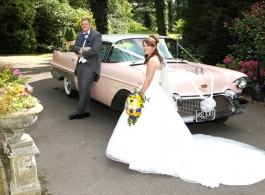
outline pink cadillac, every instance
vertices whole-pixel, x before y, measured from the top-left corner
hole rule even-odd
[[[172,86],[172,97],[180,115],[185,123],[195,123],[208,121],[212,121],[216,123],[224,123],[230,116],[242,113],[247,102],[242,96],[242,90],[247,84],[247,75],[236,71],[188,61],[183,59],[183,50],[174,39],[163,36],[159,36],[159,49],[165,58],[169,71],[169,75]],[[92,98],[113,110],[123,111],[125,102],[128,94],[143,83],[143,75],[141,69],[143,65],[143,58],[142,41],[149,35],[111,34],[102,35],[103,44],[100,52],[101,58],[101,72],[99,82],[94,82],[91,93]],[[60,81],[63,81],[66,94],[70,97],[74,97],[78,90],[77,79],[73,72],[76,66],[77,56],[72,52],[63,53],[59,51],[54,51],[52,61],[50,61],[52,77]],[[204,98],[212,96],[216,103],[215,109],[208,113],[202,112],[200,104]]]

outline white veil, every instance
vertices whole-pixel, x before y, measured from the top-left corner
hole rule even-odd
[[[169,72],[166,61],[165,60],[161,54],[160,52],[160,54],[162,58],[162,63],[161,80],[161,86],[166,95],[169,99],[174,105],[177,111],[178,111],[177,105],[176,102],[174,102],[172,95],[172,84],[171,84],[168,72]]]

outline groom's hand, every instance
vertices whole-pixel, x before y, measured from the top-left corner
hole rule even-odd
[[[83,52],[87,51],[91,49],[91,47],[83,47],[82,50]]]

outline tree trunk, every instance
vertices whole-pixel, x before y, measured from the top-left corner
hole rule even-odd
[[[109,29],[108,28],[108,0],[99,0],[101,1],[95,0],[90,0],[90,4],[91,10],[93,14],[95,21],[97,29],[101,34],[108,34]]]
[[[172,32],[172,0],[168,0],[168,31],[171,32]]]
[[[156,19],[157,25],[158,30],[157,30],[159,35],[163,35],[167,36],[168,35],[167,28],[166,11],[166,7],[165,0],[155,0],[156,15]]]

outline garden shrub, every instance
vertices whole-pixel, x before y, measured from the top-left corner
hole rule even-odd
[[[130,24],[129,29],[129,31],[146,31],[149,30],[140,23],[136,21],[132,21]]]
[[[72,27],[68,27],[66,30],[65,37],[64,38],[68,41],[74,41],[76,37],[76,34],[73,28]]]
[[[54,50],[65,50],[64,30],[67,27],[73,27],[77,20],[84,15],[87,11],[83,10],[83,12],[77,11],[70,7],[68,3],[61,3],[57,0],[42,0],[38,2],[36,8],[36,16],[34,25],[35,27],[36,35],[38,43],[37,51],[42,53],[45,52],[51,52]],[[82,13],[82,16],[79,14]]]
[[[35,2],[31,0],[24,0],[8,1],[0,0],[0,36],[1,38],[0,53],[5,54],[16,54],[31,53],[35,51],[37,44],[35,33],[33,26],[33,24],[36,12],[35,9]]]

